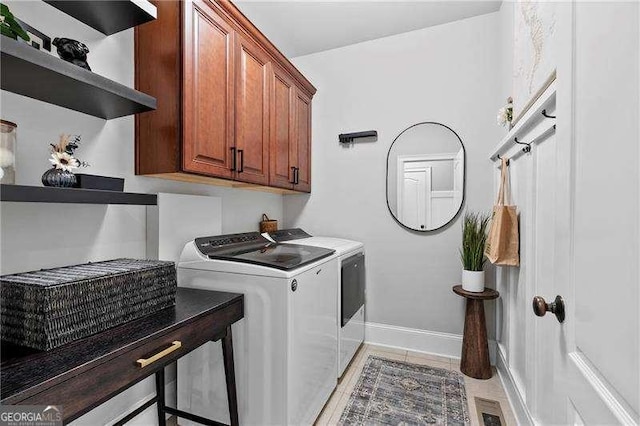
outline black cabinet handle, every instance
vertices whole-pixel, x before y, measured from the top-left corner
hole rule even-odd
[[[296,167],[291,167],[292,173],[292,181],[289,182],[292,184],[296,184]]]
[[[244,156],[243,151],[244,150],[240,149],[238,150],[238,154],[240,158],[240,168],[238,169],[238,173],[240,173],[244,171]]]
[[[232,165],[230,170],[235,172],[237,164],[236,163],[236,149],[235,147],[231,147],[230,149],[232,154]]]
[[[294,184],[299,184],[299,169],[300,168],[296,167],[294,173]]]

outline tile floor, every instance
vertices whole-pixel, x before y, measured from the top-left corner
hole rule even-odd
[[[333,394],[316,421],[315,426],[336,425],[358,380],[366,359],[370,354],[390,359],[448,369],[460,372],[459,367],[459,359],[455,359],[434,355],[409,351],[386,347],[368,345],[364,344],[361,348],[348,368]],[[479,380],[464,376],[468,402],[471,425],[476,426],[480,425],[476,410],[474,396],[499,401],[507,426],[517,425],[506,395],[499,378],[494,369],[494,376],[488,380]]]

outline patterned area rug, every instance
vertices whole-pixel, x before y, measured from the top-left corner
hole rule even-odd
[[[463,376],[456,372],[444,369],[369,356],[353,392],[341,416],[339,424],[344,425],[423,425],[427,424],[446,425],[469,425],[469,417]]]

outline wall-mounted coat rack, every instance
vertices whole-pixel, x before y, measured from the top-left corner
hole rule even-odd
[[[515,124],[497,145],[490,154],[489,159],[492,161],[500,160],[503,155],[507,157],[508,165],[521,155],[533,153],[533,147],[543,140],[550,136],[556,129],[556,122],[557,117],[555,113],[556,101],[556,83],[554,80],[535,101],[527,111],[519,118]]]
[[[529,153],[531,150],[531,143],[527,143],[519,141],[517,137],[515,137],[514,140],[515,143],[520,145],[524,145],[526,146],[522,148],[522,152],[527,153]]]
[[[510,160],[508,159],[506,159],[506,165],[509,166],[510,164]],[[498,160],[502,160],[502,158],[500,154],[497,155]]]
[[[558,118],[554,115],[551,115],[547,113],[546,109],[543,109],[542,112],[541,112],[543,116],[547,118],[555,119]]]
[[[373,138],[377,139],[377,131],[373,130],[368,131],[364,131],[351,133],[339,134],[339,143],[351,143],[355,141],[355,139],[369,138]]]

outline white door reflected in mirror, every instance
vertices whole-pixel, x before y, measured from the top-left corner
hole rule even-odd
[[[396,138],[389,151],[387,166],[387,200],[390,211],[399,223],[408,228],[419,231],[429,231],[443,227],[453,219],[461,208],[464,196],[464,148],[458,136],[448,127],[438,123],[420,123],[406,129]]]

